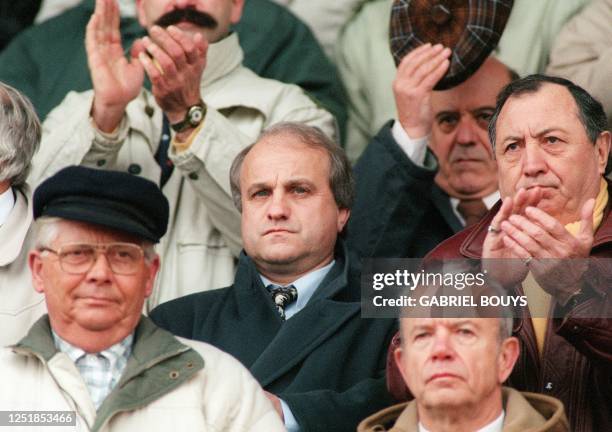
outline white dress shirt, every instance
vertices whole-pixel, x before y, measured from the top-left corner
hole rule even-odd
[[[289,305],[285,309],[285,318],[289,319],[305,307],[308,302],[318,287],[329,272],[335,263],[335,260],[321,268],[313,271],[301,277],[295,281],[284,286],[294,285],[298,293],[297,300]],[[280,398],[281,406],[284,418],[285,426],[289,432],[299,432],[300,428],[288,405]],[[265,287],[275,283],[261,275],[260,277]]]
[[[9,215],[14,207],[15,201],[15,196],[13,191],[10,186],[7,190],[0,194],[0,226],[4,224],[8,219]]]
[[[395,120],[391,131],[394,139],[399,146],[413,163],[420,167],[424,167],[427,147],[430,139],[430,135],[416,139],[411,138],[402,127],[399,121]],[[500,199],[499,190],[488,195],[482,198],[484,203],[488,210]],[[449,197],[452,210],[462,224],[465,225],[465,220],[459,212],[457,208],[460,202],[459,198]]]

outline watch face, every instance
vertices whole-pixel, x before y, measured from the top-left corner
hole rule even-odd
[[[201,107],[197,106],[191,109],[189,113],[189,121],[191,125],[195,126],[199,125],[203,118],[203,110]]]

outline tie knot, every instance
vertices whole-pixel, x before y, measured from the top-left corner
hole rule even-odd
[[[294,285],[286,286],[282,286],[271,284],[267,287],[271,294],[272,299],[277,308],[282,320],[285,320],[285,307],[297,300],[298,294],[297,290]]]
[[[468,227],[476,223],[486,214],[488,210],[483,200],[481,199],[464,199],[459,201],[459,203],[457,207],[457,211],[461,214],[465,221],[466,227]]]

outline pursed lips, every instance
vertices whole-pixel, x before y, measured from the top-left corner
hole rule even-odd
[[[460,379],[462,378],[458,375],[450,372],[439,372],[430,376],[426,381],[426,383],[428,383],[438,379],[450,378],[455,379]]]

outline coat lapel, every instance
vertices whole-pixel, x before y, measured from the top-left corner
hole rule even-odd
[[[336,334],[338,329],[349,319],[359,313],[360,307],[359,303],[336,302],[330,299],[322,299],[310,304],[283,324],[273,340],[250,368],[251,372],[264,388],[306,358],[320,345],[325,341]]]
[[[456,233],[464,229],[464,227],[453,211],[451,205],[449,196],[436,184],[434,183],[432,190],[432,200],[434,204],[441,214],[448,225],[450,226],[454,233]]]
[[[360,303],[334,300],[334,298],[344,290],[348,289],[348,275],[347,252],[341,240],[339,240],[336,249],[336,263],[313,295],[309,302],[301,311],[285,322],[281,322],[270,298],[266,303],[268,307],[273,313],[276,319],[278,330],[273,338],[250,368],[251,373],[255,376],[263,387],[267,386],[305,359],[319,346],[325,341],[336,334],[338,329],[342,327],[350,318],[359,313],[360,309]]]

